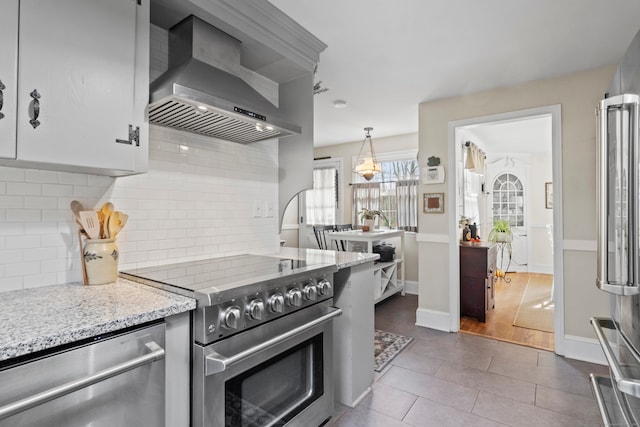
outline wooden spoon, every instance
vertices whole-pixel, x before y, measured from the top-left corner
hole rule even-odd
[[[107,202],[102,205],[101,210],[102,216],[103,216],[102,220],[102,224],[103,236],[101,237],[109,239],[110,237],[110,232],[108,226],[109,219],[114,211],[114,206],[111,202]]]
[[[75,219],[77,223],[80,227],[83,227],[82,224],[80,217],[79,212],[84,210],[84,208],[82,204],[78,201],[74,200],[70,203],[70,207],[74,215]]]
[[[125,225],[128,219],[128,215],[119,211],[114,211],[110,217],[108,226],[110,238],[115,239],[119,233]]]

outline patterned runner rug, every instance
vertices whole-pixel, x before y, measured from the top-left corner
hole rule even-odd
[[[375,363],[374,370],[377,372],[381,372],[386,366],[390,362],[413,340],[413,338],[379,330],[376,329],[374,337],[374,349]]]

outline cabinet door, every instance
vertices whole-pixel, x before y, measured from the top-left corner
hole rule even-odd
[[[1,95],[0,106],[0,158],[14,159],[16,155],[16,105],[17,83],[17,60],[18,38],[18,16],[19,0],[3,0],[0,16],[0,91]]]
[[[136,51],[136,15],[138,6],[136,0],[20,0],[20,19],[18,115],[18,139],[17,156],[19,160],[106,169],[135,170],[136,146],[117,143],[115,139],[128,140],[128,125],[141,126],[132,121],[134,116]],[[34,107],[39,102],[39,126],[33,127]],[[30,95],[35,89],[40,97],[36,102]]]

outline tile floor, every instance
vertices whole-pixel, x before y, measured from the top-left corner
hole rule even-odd
[[[415,313],[417,306],[417,295],[395,296],[376,306],[375,325],[378,329],[414,337],[414,341],[380,373],[376,373],[373,391],[355,408],[336,408],[337,414],[328,425],[332,427],[469,426],[601,426],[601,419],[589,385],[588,374],[593,372],[608,376],[607,367],[563,358],[549,352],[462,333],[452,334],[415,326]]]

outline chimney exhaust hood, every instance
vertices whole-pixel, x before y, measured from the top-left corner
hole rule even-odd
[[[301,133],[300,126],[287,122],[278,109],[278,84],[261,75],[242,66],[240,62],[241,52],[240,41],[192,15],[186,18],[169,30],[169,69],[150,85],[150,103],[148,109],[149,122],[160,125],[244,144]]]

